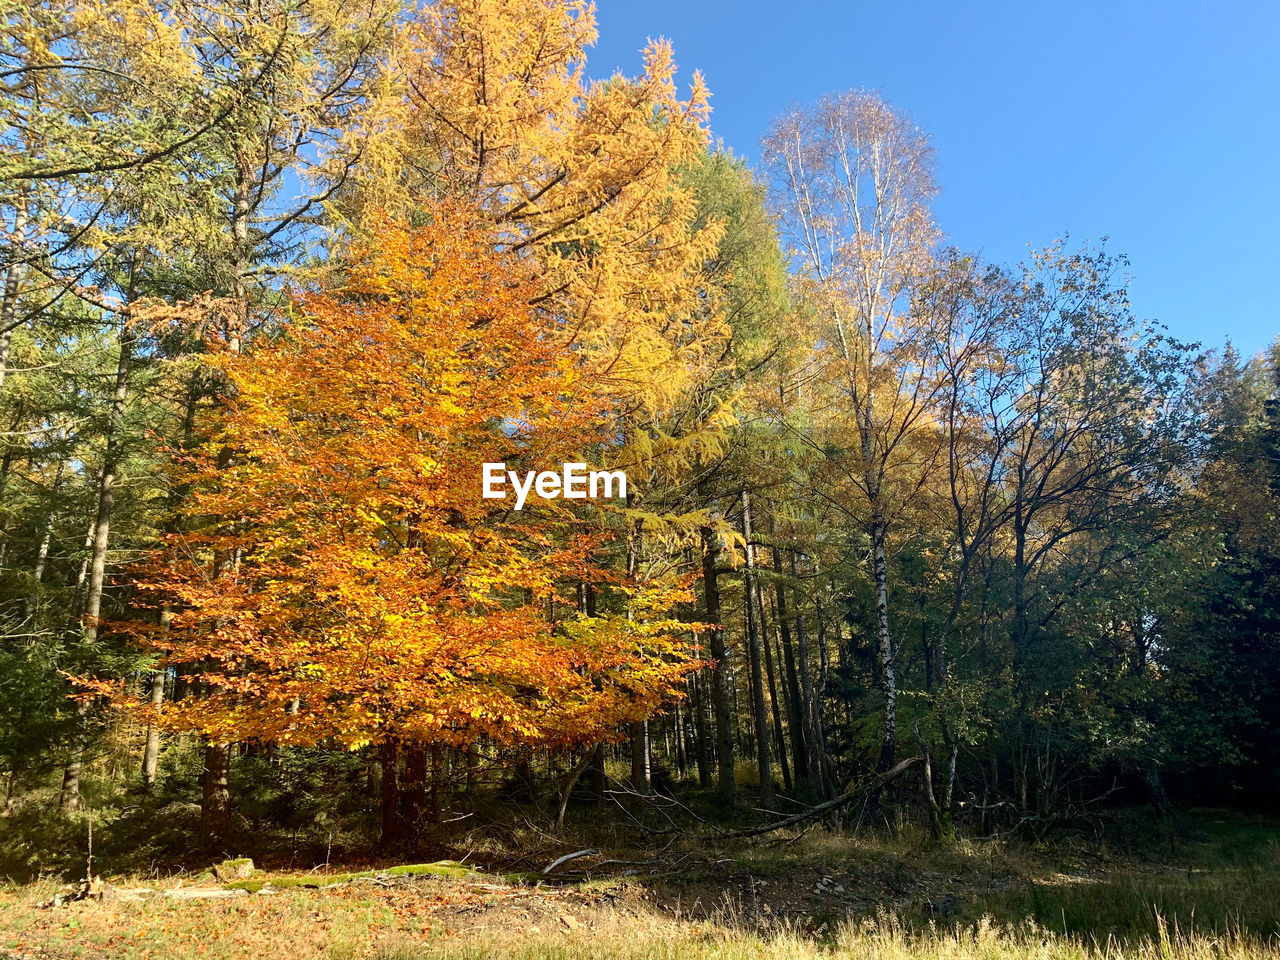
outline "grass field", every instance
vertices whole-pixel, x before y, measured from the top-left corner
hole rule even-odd
[[[105,899],[44,906],[62,887],[61,880],[43,879],[0,889],[0,956],[11,958],[287,958],[294,960],[457,958],[664,960],[678,958],[867,958],[873,960],[1060,958],[1280,958],[1280,825],[1211,811],[1195,815],[1178,836],[1163,835],[1140,819],[1114,822],[1101,842],[1065,839],[1049,849],[975,840],[939,850],[912,839],[876,840],[821,832],[732,845],[690,841],[650,850],[634,847],[575,860],[554,883],[511,882],[492,869],[461,876],[451,869],[426,876],[378,873],[358,877],[335,866],[304,873],[263,871],[231,899],[185,899],[164,896],[173,889],[226,890],[206,873],[159,878],[113,877]],[[128,891],[141,888],[155,892],[136,902]]]

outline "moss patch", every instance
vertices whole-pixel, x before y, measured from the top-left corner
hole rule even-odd
[[[361,879],[383,876],[411,877],[418,876],[435,876],[453,879],[462,879],[479,874],[478,870],[454,861],[445,860],[432,863],[398,865],[386,868],[317,876],[284,876],[265,879],[239,880],[224,884],[225,889],[243,889],[255,894],[265,887],[273,889],[300,888],[321,889]],[[529,874],[513,874],[502,878],[517,882],[527,882],[527,878],[538,876]]]

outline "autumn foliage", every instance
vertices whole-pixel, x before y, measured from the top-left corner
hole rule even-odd
[[[673,50],[666,41],[652,41],[645,47],[641,75],[588,79],[585,54],[597,36],[594,6],[579,0],[540,0],[517,4],[494,0],[462,0],[422,6],[420,17],[393,43],[387,76],[349,137],[359,144],[359,191],[353,191],[347,215],[361,223],[368,210],[412,210],[425,192],[468,198],[486,218],[506,230],[515,249],[539,262],[546,302],[593,371],[593,386],[631,408],[634,417],[660,415],[680,406],[692,383],[714,373],[729,334],[700,271],[721,240],[721,225],[699,215],[697,196],[680,172],[705,154],[708,146],[709,93],[696,70],[686,97],[679,94]]]
[[[626,74],[599,71],[595,7],[587,0],[40,1],[5,5],[0,64],[0,812],[125,796],[125,755],[136,749],[141,814],[200,795],[203,838],[212,851],[232,848],[231,787],[259,810],[259,786],[284,799],[258,825],[305,821],[304,800],[360,812],[377,795],[385,842],[445,815],[460,780],[476,813],[502,766],[557,780],[560,824],[582,775],[599,799],[611,774],[639,796],[694,780],[724,805],[848,801],[848,786],[917,759],[877,804],[926,821],[933,839],[1057,829],[1103,798],[1202,801],[1280,796],[1280,519],[1280,345],[1255,358],[1204,355],[1133,312],[1125,259],[1098,245],[1057,242],[1013,265],[954,248],[935,212],[934,151],[924,131],[875,92],[854,89],[788,108],[770,125],[755,167],[715,142],[708,89],[661,38],[647,43]],[[501,462],[521,476],[579,462],[628,476],[618,500],[485,500],[483,464]],[[312,786],[341,775],[352,802]]]
[[[481,463],[492,460],[539,469],[589,457],[603,443],[607,412],[583,380],[577,356],[547,333],[532,306],[538,289],[516,258],[496,252],[495,238],[464,205],[440,205],[423,227],[383,223],[374,240],[352,251],[350,272],[341,286],[301,296],[281,332],[242,356],[224,352],[216,362],[228,386],[219,428],[208,444],[181,466],[179,481],[192,487],[183,514],[202,520],[164,543],[146,587],[155,604],[169,604],[172,616],[143,639],[204,688],[204,695],[165,704],[160,720],[168,729],[194,731],[215,742],[255,738],[276,743],[360,745],[389,739],[463,745],[483,737],[506,743],[598,743],[616,724],[651,712],[687,668],[688,625],[668,621],[662,612],[681,592],[618,582],[622,613],[555,623],[557,586],[609,581],[593,559],[607,537],[606,526],[579,503],[532,499],[523,511],[480,496]]]

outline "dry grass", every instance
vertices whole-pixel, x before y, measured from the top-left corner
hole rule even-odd
[[[809,928],[788,919],[756,925],[731,901],[711,920],[690,920],[653,906],[642,888],[543,889],[436,879],[414,879],[390,886],[356,883],[338,889],[283,892],[273,896],[246,896],[230,901],[178,901],[155,899],[138,903],[81,902],[51,909],[36,905],[56,889],[50,882],[0,892],[0,957],[49,960],[85,956],[124,960],[287,957],[291,960],[667,960],[979,960],[1084,960],[1090,958],[1149,960],[1280,960],[1280,943],[1239,929],[1208,933],[1182,932],[1175,924],[1158,921],[1156,936],[1096,938],[1052,931],[1031,921],[997,922],[988,917],[971,924],[909,924],[890,914]]]
[[[817,942],[794,933],[751,935],[705,924],[695,928],[671,927],[636,935],[636,931],[569,933],[537,938],[446,941],[421,945],[403,945],[380,952],[380,960],[847,960],[1111,960],[1268,960],[1280,956],[1278,947],[1238,938],[1173,937],[1127,944],[1113,943],[1095,944],[1029,928],[1011,931],[986,923],[960,932],[912,934],[890,920],[838,930],[831,943]]]
[[[246,894],[233,900],[183,901],[157,897],[141,902],[80,902],[52,908],[38,906],[60,887],[52,880],[0,888],[0,958],[59,960],[63,958],[286,958],[290,960],[595,960],[821,960],[1083,960],[1089,958],[1159,960],[1280,960],[1280,834],[1274,824],[1210,814],[1201,819],[1194,838],[1128,848],[1060,845],[1049,851],[991,843],[961,843],[945,850],[927,850],[912,840],[883,841],[824,833],[779,838],[783,843],[666,851],[653,875],[629,878],[602,876],[559,887],[531,887],[487,877],[350,877],[344,885],[320,890],[286,888],[273,895]],[[654,851],[631,850],[626,855],[639,860]],[[214,882],[187,876],[187,885]],[[177,879],[149,883],[172,888]]]
[[[80,903],[56,910],[37,910],[34,898],[49,891],[28,889],[21,898],[5,897],[1,956],[16,958],[110,957],[114,960],[287,957],[293,960],[650,960],[971,960],[1083,960],[1090,957],[1124,960],[1269,960],[1280,957],[1280,946],[1230,932],[1219,935],[1183,935],[1167,927],[1154,939],[1100,941],[1063,935],[1027,923],[1001,925],[988,920],[954,930],[912,929],[887,915],[825,931],[817,938],[783,924],[755,933],[743,931],[737,918],[690,922],[635,909],[605,909],[554,900],[533,909],[496,910],[452,884],[421,880],[411,888],[392,892],[355,887],[342,891],[295,893],[218,902]]]

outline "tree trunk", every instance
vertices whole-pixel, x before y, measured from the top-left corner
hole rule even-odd
[[[744,489],[741,494],[742,528],[745,543],[744,588],[743,593],[749,653],[751,686],[761,807],[772,807],[773,797],[769,743],[769,720],[765,701],[760,632],[756,614],[754,563],[749,493]]]
[[[443,805],[443,794],[447,784],[447,771],[445,767],[443,748],[438,744],[433,744],[430,750],[431,764],[431,773],[429,797],[431,821],[433,825],[440,822]]]
[[[77,701],[74,710],[74,720],[72,728],[72,741],[68,761],[65,766],[59,801],[59,807],[62,812],[69,814],[78,811],[80,807],[80,782],[83,768],[84,752],[85,721],[88,713],[88,704],[84,701]]]
[[[690,674],[689,685],[691,693],[691,706],[694,722],[694,746],[700,787],[707,790],[712,784],[711,756],[707,718],[706,690],[707,672],[697,671]]]
[[[14,459],[18,446],[10,437],[0,437],[0,446],[3,446],[3,456],[0,456],[0,501],[2,501],[6,493]],[[0,567],[4,566],[7,555],[8,546],[7,525],[8,518],[6,516],[4,524],[0,525]],[[10,434],[17,434],[25,410],[20,402],[15,404],[14,414],[8,432]]]
[[[17,314],[20,278],[20,263],[28,215],[27,190],[21,187],[16,201],[12,235],[15,239],[15,249],[8,268],[0,297],[0,396],[2,396],[6,379],[13,334],[17,326]]]
[[[770,638],[763,594],[758,579],[755,585],[755,594],[760,626],[761,638],[764,656],[770,711],[772,719],[775,746],[777,750],[785,792],[789,794],[793,792],[793,785],[788,760],[782,715],[784,705],[780,703],[772,650],[774,644]]]
[[[674,722],[675,726],[674,735],[674,758],[678,779],[682,780],[686,777],[689,751],[686,744],[685,735],[685,723],[687,719],[680,700],[676,700],[674,705],[675,715]]]
[[[405,760],[404,781],[399,785],[401,820],[411,830],[416,829],[426,808],[427,792],[428,762],[427,747],[423,744],[415,742],[407,745],[404,749]]]
[[[720,552],[712,528],[701,527],[704,606],[707,620],[712,626],[709,632],[709,646],[714,663],[709,670],[712,702],[716,729],[717,785],[721,800],[729,805],[736,801],[736,790],[733,733],[728,686],[726,681],[727,657],[723,634],[717,575],[717,564]]]
[[[148,723],[142,762],[142,776],[144,791],[150,793],[154,788],[157,773],[160,742],[160,729],[153,723]],[[157,671],[151,675],[150,686],[150,702],[154,710],[158,711],[163,703],[164,695],[165,671]]]
[[[816,742],[821,745],[820,754],[824,787],[824,792],[833,797],[838,789],[838,784],[834,766],[826,749],[824,709],[830,674],[830,661],[826,633],[826,621],[819,590],[815,594],[815,607],[818,631],[816,641],[818,649],[819,665],[818,681],[816,686],[814,700],[814,721],[816,732]],[[842,641],[841,635],[837,625],[835,644],[838,649]]]
[[[780,549],[775,545],[772,549],[772,558],[775,575],[775,600],[777,611],[776,619],[783,665],[795,777],[796,782],[808,781],[809,754],[800,692],[784,589]]]
[[[573,788],[582,774],[590,768],[598,752],[599,744],[588,749],[570,771],[561,785],[555,823],[556,831],[563,830],[568,804]]]
[[[922,761],[922,784],[926,808],[929,814],[931,835],[934,842],[939,843],[951,839],[951,817],[941,809],[934,790],[931,751],[920,735],[919,728],[917,724],[913,729],[914,736]]]
[[[385,848],[393,847],[400,839],[402,835],[399,811],[399,741],[394,738],[388,738],[381,746],[381,778],[380,793],[381,815],[381,845]]]
[[[630,723],[631,785],[637,793],[648,795],[652,789],[651,780],[649,726],[648,720]]]
[[[217,850],[225,846],[230,828],[229,774],[231,761],[231,744],[209,744],[205,745],[204,760],[201,836],[207,849]]]
[[[34,632],[34,619],[38,610],[42,583],[51,541],[53,518],[51,513],[46,519],[42,537],[38,547],[36,559],[32,572],[32,584],[27,596],[24,601],[24,619],[32,622],[32,631]]]
[[[882,715],[882,746],[877,772],[882,774],[894,765],[896,750],[896,705],[897,691],[895,675],[895,651],[889,627],[887,585],[887,565],[886,552],[887,524],[878,504],[875,508],[871,531],[880,667],[883,700]]]
[[[605,746],[602,742],[596,746],[592,752],[591,764],[588,773],[590,787],[595,801],[599,804],[604,803],[607,776],[605,762]]]
[[[112,402],[110,423],[99,483],[99,493],[84,613],[86,639],[91,642],[97,640],[105,576],[111,517],[117,483],[117,474],[123,447],[122,426],[128,392],[130,368],[134,336],[122,320],[119,344],[119,356]]]
[[[631,756],[631,782],[633,790],[647,796],[652,790],[649,726],[647,719],[629,724],[629,733]],[[638,576],[641,529],[639,523],[632,524],[628,522],[626,569],[629,580],[634,582]],[[630,507],[630,499],[626,502]]]
[[[110,531],[110,523],[123,444],[122,430],[134,338],[125,316],[121,321],[118,362],[105,450],[99,482],[99,492],[83,619],[85,644],[94,644],[98,637]],[[72,754],[64,774],[63,799],[64,810],[78,807],[79,771],[82,766],[86,738],[83,730],[77,730],[73,735]],[[80,727],[87,712],[87,703],[84,711],[77,710],[76,725]]]
[[[31,588],[24,602],[24,618],[31,621],[32,634],[36,632],[35,618],[40,606],[41,587],[48,559],[54,521],[57,509],[57,497],[61,487],[66,459],[59,454],[58,463],[50,492],[49,505],[43,526],[43,531],[32,573],[32,583]]]
[[[476,783],[476,774],[479,758],[479,745],[473,742],[467,745],[465,752],[465,782],[464,793],[469,800],[474,798]]]
[[[83,543],[83,555],[77,571],[77,576],[70,606],[69,623],[72,627],[79,622],[84,610],[84,597],[96,526],[96,521],[90,520]]]
[[[231,226],[233,244],[231,292],[236,302],[236,310],[228,312],[223,321],[223,335],[228,353],[240,355],[249,318],[249,306],[246,283],[251,259],[250,223],[252,175],[241,160],[237,164]],[[209,744],[205,750],[205,784],[202,808],[202,818],[206,842],[212,845],[220,838],[224,838],[230,819],[230,801],[228,778],[231,756],[231,744]],[[227,575],[236,563],[233,555],[214,555],[214,577]],[[224,447],[219,453],[217,464],[219,469],[226,469],[234,460],[234,450]],[[86,605],[86,620],[94,616]]]
[[[1142,761],[1143,777],[1151,803],[1163,817],[1176,819],[1176,813],[1163,783],[1156,758],[1149,756]],[[1129,626],[1134,644],[1131,662],[1131,674],[1139,683],[1146,684],[1150,653],[1154,643],[1154,638],[1148,636],[1148,632],[1141,622],[1131,622]],[[1149,704],[1143,704],[1142,711],[1143,719],[1154,728],[1156,722]]]
[[[1145,767],[1143,776],[1150,800],[1160,814],[1167,818],[1176,818],[1176,811],[1172,804],[1162,781],[1158,767],[1153,763],[1148,763]]]
[[[807,627],[800,600],[798,566],[795,553],[790,552],[790,567],[794,585],[796,634],[798,647],[798,668],[801,690],[801,708],[808,749],[808,779],[824,798],[826,793],[823,785],[821,756],[826,750],[821,738],[810,667]]]

